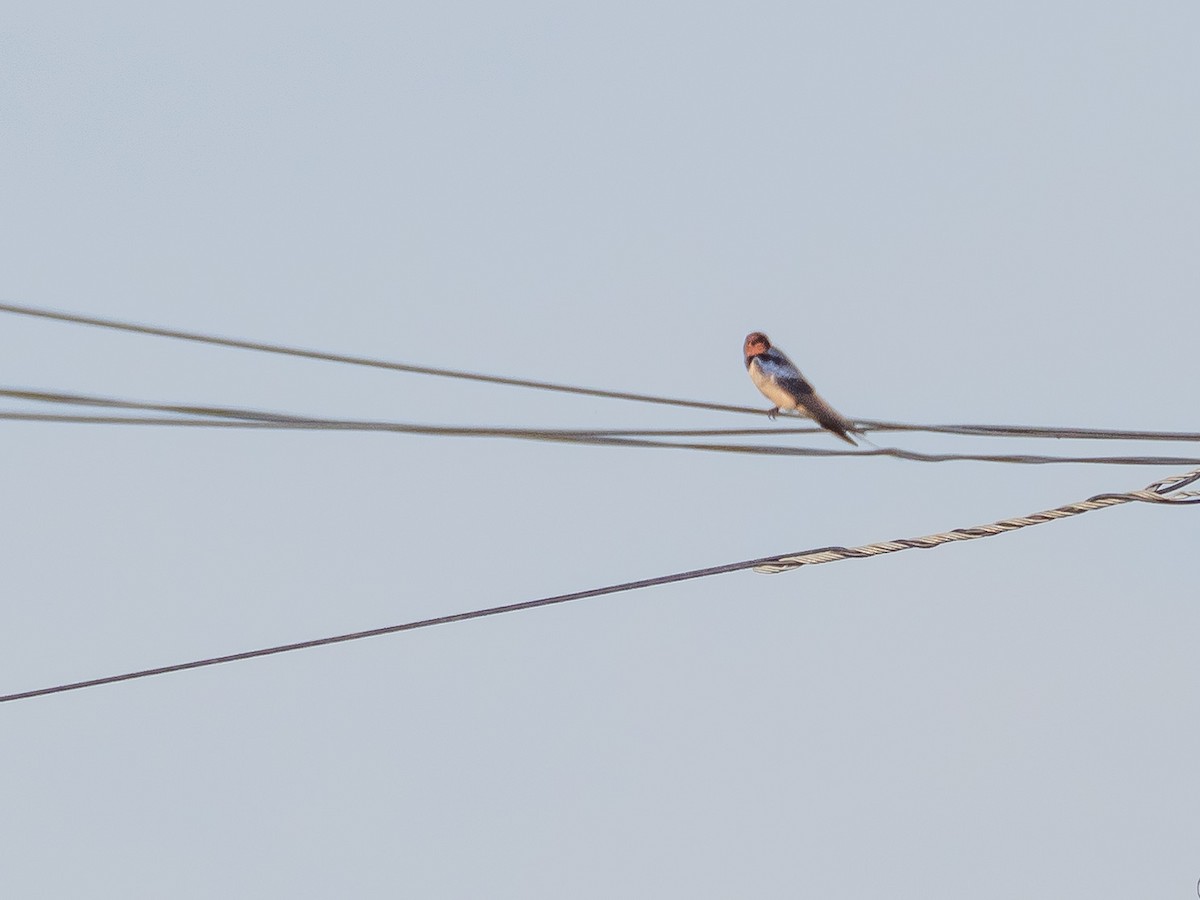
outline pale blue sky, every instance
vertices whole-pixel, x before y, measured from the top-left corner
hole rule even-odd
[[[419,363],[738,404],[760,404],[739,357],[745,332],[766,330],[842,412],[852,417],[1194,430],[1200,283],[1200,7],[1187,3],[449,3],[380,4],[17,4],[0,27],[0,300]],[[767,577],[748,573],[0,706],[0,842],[6,896],[174,897],[1191,897],[1200,874],[1196,558],[1200,513],[1139,505],[990,540]],[[229,432],[3,423],[0,693],[381,625],[802,548],[927,534],[1143,485],[1174,470],[783,459],[375,435]],[[709,427],[753,425],[746,417],[572,398],[248,354],[2,316],[0,384],[139,398],[450,424]],[[915,448],[1085,451],[1097,445],[888,437]],[[1106,450],[1195,452],[1182,446],[1124,445]]]

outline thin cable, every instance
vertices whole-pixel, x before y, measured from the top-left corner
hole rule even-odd
[[[257,419],[236,420],[213,418],[86,416],[5,411],[0,413],[0,420],[86,424],[150,425],[172,425],[196,427],[285,428],[304,430],[340,429],[357,431],[394,430],[405,427],[401,423],[305,418],[296,418],[292,421],[269,421]],[[528,429],[530,433],[561,435],[567,437],[609,436],[618,437],[756,437],[822,433],[826,429],[816,426],[775,426],[777,427],[709,429]],[[1082,439],[1113,440],[1128,439],[1178,441],[1200,440],[1200,434],[1173,432],[1128,432],[1093,429],[1058,429],[1056,434],[1027,435],[1031,437],[1068,437]],[[983,428],[1007,429],[1006,436],[1023,436],[1028,426],[985,426],[907,425],[891,423],[870,430],[884,431],[933,432],[966,435],[991,436]],[[0,391],[0,396],[18,396],[28,400],[37,392],[39,401],[73,403],[72,395],[64,394],[52,401],[42,392]],[[457,431],[470,433],[495,430],[464,427]],[[224,409],[222,413],[234,413],[233,409]],[[257,413],[261,416],[278,414]]]
[[[533,380],[491,375],[312,350],[270,343],[235,339],[98,317],[94,317],[17,305],[0,303],[0,311],[20,315],[239,349],[395,371],[580,395],[707,410],[762,415],[763,409],[590,388]]]
[[[225,418],[211,417],[90,415],[0,411],[0,420],[47,423],[170,426],[209,428],[273,429],[294,430],[336,430],[370,432],[408,432],[445,436],[589,438],[617,437],[762,436],[772,434],[816,434],[824,430],[819,428],[714,430],[688,429],[548,429],[492,428],[473,426],[425,426],[395,422],[306,418]],[[264,417],[280,414],[260,413]]]
[[[0,703],[52,694],[209,666],[346,642],[540,607],[748,569],[769,560],[760,559],[695,570],[516,603],[426,619],[390,626],[203,659],[0,696]]]
[[[970,424],[912,424],[874,420],[856,420],[855,424],[863,431],[874,432],[919,432],[968,436],[1011,437],[1100,440],[1132,440],[1200,442],[1200,432],[1185,432],[1086,428],[1070,426],[1041,426]]]
[[[1159,480],[1142,490],[1119,494],[1101,494],[1084,501],[1016,519],[919,538],[866,545],[854,548],[828,547],[698,569],[592,589],[355,632],[145,669],[0,696],[0,703],[42,696],[328,645],[546,606],[750,569],[766,573],[785,571],[804,565],[870,556],[907,549],[930,548],[953,541],[987,537],[1024,527],[1107,507],[1135,501],[1171,505],[1191,505],[1200,503],[1200,492],[1181,490],[1200,479],[1200,469],[1188,473]]]
[[[188,413],[202,412],[209,417],[186,419],[147,417],[57,416],[50,414],[10,412],[0,413],[0,419],[77,424],[144,425],[367,432],[383,432],[448,437],[499,438],[565,444],[656,449],[670,449],[739,454],[821,458],[882,456],[927,463],[966,461],[1028,465],[1070,464],[1178,466],[1200,464],[1199,457],[1169,456],[1056,456],[1021,454],[932,454],[893,448],[849,450],[767,445],[666,441],[620,436],[638,432],[608,432],[459,426],[441,426],[404,423],[302,418],[255,411],[142,403],[65,395],[62,402]],[[17,394],[47,398],[45,392],[0,391],[0,396]]]
[[[409,423],[311,418],[255,410],[193,405],[152,403],[65,393],[0,388],[0,397],[52,403],[163,412],[205,417],[184,420],[141,417],[56,416],[45,414],[12,412],[0,414],[1,419],[79,424],[164,425],[215,427],[217,422],[227,422],[222,427],[238,427],[227,423],[239,422],[243,428],[383,432],[445,437],[497,438],[567,444],[654,449],[670,449],[750,455],[766,455],[814,458],[863,457],[888,457],[917,462],[981,462],[1027,465],[1069,464],[1187,466],[1200,464],[1200,457],[1174,456],[1060,456],[1021,454],[946,453],[933,454],[888,447],[852,450],[767,445],[651,440],[636,435],[656,433],[652,431],[537,429],[466,426],[424,425]]]
[[[583,387],[440,368],[300,348],[270,343],[244,340],[20,305],[0,303],[0,312],[219,346],[396,371],[573,394],[681,407],[748,414],[763,415],[765,410],[758,408]],[[976,436],[1181,441],[1200,442],[1200,432],[1175,432],[1005,425],[923,425],[864,419],[854,420],[855,427],[863,431],[925,432]]]

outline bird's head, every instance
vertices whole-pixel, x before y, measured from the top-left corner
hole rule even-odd
[[[764,333],[758,332],[752,332],[745,338],[744,347],[744,354],[747,360],[769,350],[771,346],[769,339]]]

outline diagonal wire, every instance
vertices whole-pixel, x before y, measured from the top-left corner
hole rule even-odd
[[[1200,480],[1200,468],[1191,472],[1158,480],[1141,490],[1117,494],[1101,494],[1087,500],[1029,516],[920,538],[873,544],[855,548],[828,547],[698,569],[602,587],[372,629],[145,669],[31,690],[0,695],[0,703],[43,696],[301,650],[480,618],[751,569],[768,574],[816,563],[866,557],[905,549],[932,548],[948,542],[991,536],[1024,527],[1130,502],[1145,502],[1178,506],[1200,504],[1200,491],[1183,491],[1186,487]]]
[[[855,558],[863,558],[911,549],[931,549],[946,543],[984,538],[1077,515],[1094,510],[1136,501],[1177,505],[1200,504],[1200,491],[1183,491],[1182,488],[1200,480],[1200,469],[1189,473],[1160,480],[1139,491],[1097,495],[1087,500],[1024,516],[1007,519],[984,525],[957,529],[917,538],[908,538],[874,543],[851,548],[833,547],[793,554],[754,567],[754,571],[765,574],[776,574],[804,566]]]
[[[410,373],[572,394],[697,409],[763,415],[765,410],[758,408],[585,387],[478,373],[307,349],[272,343],[239,339],[14,304],[0,303],[0,312],[219,346]],[[1200,432],[1174,432],[1010,425],[924,425],[865,419],[858,419],[854,424],[862,431],[880,431],[923,432],[978,436],[1015,437],[1048,437],[1125,440],[1200,441]]]
[[[910,461],[931,463],[960,461],[1034,465],[1069,464],[1122,465],[1200,465],[1200,457],[1174,456],[1057,456],[1024,454],[926,453],[889,447],[849,450],[769,445],[719,443],[652,439],[646,436],[689,434],[685,431],[544,429],[427,425],[409,423],[313,418],[246,409],[194,405],[151,403],[77,394],[0,388],[0,397],[52,403],[163,412],[204,417],[187,419],[138,417],[56,416],[45,413],[0,412],[0,419],[80,424],[161,425],[205,427],[382,432],[448,437],[500,438],[566,444],[657,449],[671,449],[749,455],[819,458],[858,457],[889,457]]]
[[[278,344],[229,338],[206,334],[12,304],[0,303],[0,311],[14,314],[219,346],[417,374],[580,395],[690,408],[761,415],[764,411],[756,408],[583,387],[543,381],[492,375],[300,348]]]

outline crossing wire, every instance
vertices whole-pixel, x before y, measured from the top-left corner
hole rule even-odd
[[[946,543],[993,536],[1015,530],[1130,502],[1140,502],[1179,506],[1200,504],[1200,491],[1182,490],[1200,480],[1200,468],[1187,473],[1158,480],[1141,490],[1104,494],[1042,512],[972,528],[959,529],[919,538],[877,543],[852,548],[827,547],[698,569],[586,590],[414,621],[395,625],[200,659],[2,695],[0,703],[27,699],[290,652],[530,609],[751,569],[765,573],[782,572],[805,565],[849,559],[857,559],[908,549],[930,549]]]
[[[57,416],[41,413],[1,412],[0,419],[80,424],[167,425],[198,427],[230,427],[382,432],[448,437],[500,438],[566,444],[655,449],[669,449],[738,454],[818,458],[861,457],[890,457],[910,461],[931,463],[964,461],[1028,465],[1074,464],[1183,466],[1200,464],[1200,457],[1139,455],[1111,456],[1060,456],[1021,454],[947,453],[934,454],[888,447],[861,448],[853,450],[753,444],[741,444],[649,439],[661,436],[691,436],[689,431],[536,429],[470,426],[449,426],[391,422],[324,419],[253,410],[202,405],[152,403],[69,393],[0,388],[0,396],[20,400],[177,414],[194,417],[190,419],[80,416]]]
[[[304,430],[399,431],[412,427],[403,423],[306,417],[294,417],[269,421],[258,417],[278,414],[258,413],[255,418],[237,419],[226,417],[194,418],[137,416],[106,416],[38,413],[0,410],[0,419],[14,421],[86,424],[146,425],[169,425],[199,427],[260,428],[285,428]],[[905,425],[890,422],[887,427],[872,427],[861,430],[884,431],[934,432],[965,435],[997,436],[996,431],[1006,429],[1005,436],[1048,437],[1099,440],[1138,440],[1200,442],[1200,433],[1102,430],[1098,429],[1044,429],[1025,426],[997,426]],[[499,429],[506,433],[553,434],[568,437],[756,437],[822,433],[825,429],[815,426],[776,426],[776,427],[705,429]],[[0,395],[28,400],[38,394],[37,399],[44,402],[76,403],[69,394],[61,394],[58,399],[51,399],[48,392],[0,390]],[[494,437],[497,430],[472,426],[436,426],[449,434],[484,434]],[[1188,465],[1188,458],[1169,457],[1166,464]],[[224,417],[237,411],[226,408],[221,411]],[[856,455],[854,451],[847,451],[842,455]],[[90,405],[81,400],[78,405]]]
[[[135,333],[260,352],[417,374],[580,395],[726,412],[762,414],[762,410],[749,407],[653,396],[645,394],[589,388],[535,380],[500,376],[390,361],[374,358],[306,349],[265,342],[243,340],[103,318],[4,303],[0,303],[0,312]]]
[[[764,410],[759,408],[602,389],[448,369],[227,337],[15,304],[0,303],[0,312],[49,320],[225,347],[409,373],[587,396],[733,413],[764,415]],[[976,436],[1011,437],[1042,437],[1115,440],[1200,441],[1200,433],[1040,426],[969,424],[930,425],[902,423],[870,419],[856,419],[855,428],[865,432],[918,432]]]

